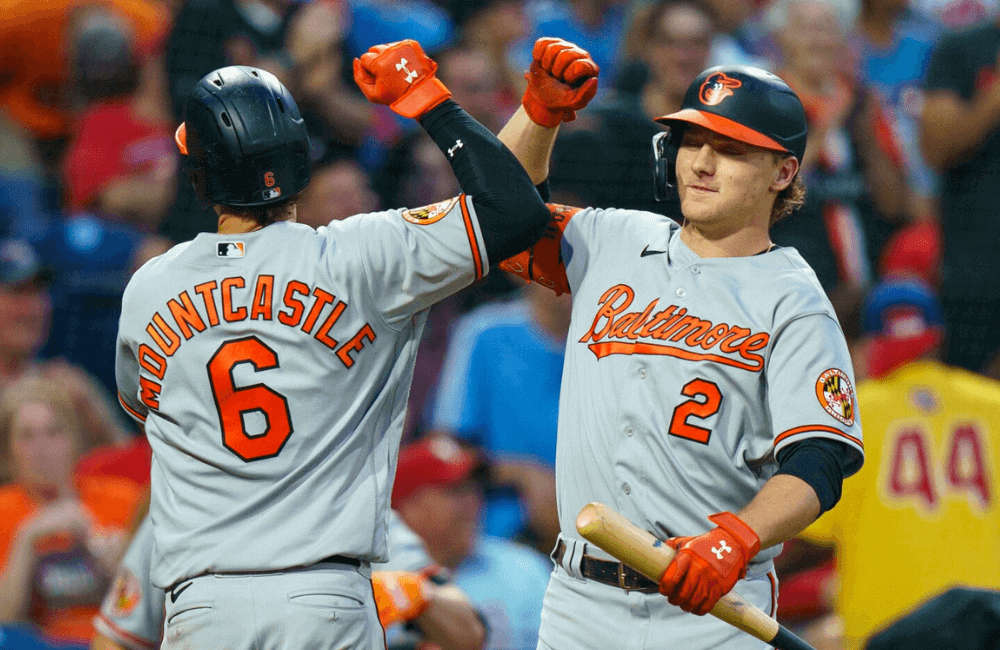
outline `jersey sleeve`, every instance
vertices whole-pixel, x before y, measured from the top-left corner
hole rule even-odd
[[[488,260],[481,232],[470,197],[462,194],[445,201],[415,209],[393,210],[359,216],[356,224],[366,281],[374,304],[388,324],[394,326],[445,297],[484,277],[488,271]]]
[[[106,637],[131,650],[153,649],[158,648],[164,615],[164,591],[153,587],[150,581],[151,560],[153,539],[151,522],[148,515],[137,531],[129,547],[121,561],[110,590],[108,591],[94,620],[95,629]]]
[[[117,388],[117,395],[119,403],[128,414],[141,425],[145,423],[148,413],[148,409],[139,398],[141,391],[140,368],[137,349],[130,339],[130,330],[131,324],[125,320],[127,314],[134,313],[128,308],[130,293],[127,288],[123,299],[122,316],[117,337],[116,348],[115,369]]]
[[[411,529],[404,522],[395,511],[390,511],[388,534],[389,560],[384,563],[377,563],[372,565],[372,571],[397,571],[420,572],[433,568],[437,565],[429,555],[420,537]]]
[[[851,358],[843,335],[837,322],[827,313],[811,313],[790,321],[777,332],[765,367],[768,406],[772,425],[770,442],[775,453],[793,442],[811,437],[827,438],[845,443],[864,453]]]

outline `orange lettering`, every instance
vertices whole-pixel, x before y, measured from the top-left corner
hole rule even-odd
[[[313,294],[316,298],[304,323],[301,329],[306,333],[310,333],[316,322],[323,307],[333,301],[335,297],[331,294],[317,287],[313,289]]]
[[[375,341],[376,336],[370,325],[366,323],[349,341],[336,351],[337,355],[347,368],[353,367],[354,361],[349,354],[353,351],[360,351],[364,344],[364,339],[370,343]]]
[[[195,286],[195,291],[201,295],[207,311],[210,326],[215,326],[219,324],[219,319],[215,303],[214,292],[217,287],[216,281],[211,281]]]
[[[605,292],[599,301],[601,306],[596,315],[591,329],[579,341],[585,343],[590,339],[597,341],[605,337],[611,328],[615,316],[625,310],[631,303],[634,297],[634,291],[626,285],[621,284],[614,287]],[[603,317],[608,321],[598,333],[597,328]],[[620,305],[616,303],[621,297],[622,301]]]
[[[140,394],[140,399],[149,409],[159,409],[159,395],[162,389],[160,384],[147,378],[140,376],[139,380],[141,389]]]
[[[338,302],[333,308],[330,314],[315,335],[315,338],[332,349],[336,348],[338,342],[334,339],[328,336],[329,331],[339,318],[348,305],[343,302]]]
[[[245,287],[245,278],[237,276],[224,279],[221,284],[221,288],[223,311],[223,318],[228,322],[237,322],[246,319],[247,315],[247,311],[245,307],[233,308],[232,289]]]
[[[639,332],[644,325],[653,309],[654,309],[658,301],[654,299],[646,308],[642,313],[625,332],[626,337],[631,340],[635,340],[639,338]]]
[[[730,330],[728,324],[720,324],[704,336],[700,343],[701,348],[708,350],[713,347],[722,340]]]
[[[200,315],[194,305],[188,293],[184,291],[179,296],[183,306],[176,300],[172,299],[168,301],[167,305],[177,325],[185,339],[189,339],[193,336],[192,327],[199,332],[205,331],[206,327]]]
[[[676,305],[671,305],[665,310],[654,314],[653,318],[640,329],[639,334],[640,337],[652,336],[654,330],[670,318],[676,308]]]
[[[141,367],[155,376],[159,379],[163,379],[167,365],[164,357],[154,352],[147,344],[140,344],[138,350],[138,360]]]
[[[158,312],[153,315],[153,323],[148,324],[146,328],[147,333],[151,336],[161,350],[168,356],[172,356],[176,351],[180,344],[180,336],[169,327],[161,315]],[[162,334],[153,327],[154,322],[164,334]]]
[[[305,308],[304,303],[293,295],[297,293],[307,297],[309,294],[309,289],[307,285],[301,282],[292,280],[287,284],[283,299],[283,304],[293,311],[287,313],[283,311],[279,311],[278,320],[287,326],[294,327],[300,322]]]
[[[640,314],[633,312],[624,315],[614,321],[608,336],[614,338],[625,338],[627,329],[639,318]]]
[[[687,312],[686,308],[681,308],[680,310],[665,322],[663,324],[659,331],[651,332],[652,336],[657,339],[662,340],[666,339],[674,330],[674,326],[682,319]]]
[[[268,320],[272,320],[272,298],[274,275],[260,275],[257,279],[250,318],[253,320],[261,319]]]
[[[698,318],[694,316],[686,316],[678,322],[676,333],[668,339],[674,342],[678,341],[686,336],[685,343],[692,346],[696,344],[692,342],[692,339],[707,331],[712,327],[712,323]]]
[[[750,335],[751,330],[734,325],[730,328],[730,333],[720,345],[720,351],[727,353],[737,352],[739,348],[739,344],[735,343],[737,340],[746,338]]]

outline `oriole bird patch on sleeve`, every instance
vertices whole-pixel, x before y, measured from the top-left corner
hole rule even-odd
[[[436,222],[446,215],[458,201],[458,197],[453,198],[422,207],[411,209],[406,209],[402,211],[402,217],[409,222],[420,225],[427,225]]]

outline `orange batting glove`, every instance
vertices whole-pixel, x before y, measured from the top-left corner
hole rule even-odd
[[[394,112],[405,117],[418,119],[428,111],[451,97],[451,93],[436,76],[437,64],[427,56],[416,41],[409,39],[393,43],[374,46],[359,58],[353,60],[354,79],[366,97],[373,103],[388,105]]]
[[[533,60],[526,75],[528,86],[522,99],[522,105],[533,122],[546,127],[555,127],[563,121],[575,120],[575,111],[584,108],[596,94],[599,68],[587,51],[565,40],[549,37],[537,39],[533,51]]]
[[[717,524],[716,528],[702,535],[692,537],[672,538],[666,542],[677,550],[677,555],[660,579],[659,590],[672,604],[680,607],[685,611],[701,616],[709,612],[723,595],[731,591],[737,581],[746,575],[748,563],[760,549],[760,538],[747,524],[729,511],[710,515],[709,520]]]
[[[374,593],[380,621],[383,627],[402,621],[407,621],[420,616],[429,605],[432,589],[426,577],[419,573],[396,571],[379,571],[372,574]]]

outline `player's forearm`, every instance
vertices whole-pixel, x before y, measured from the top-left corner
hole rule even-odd
[[[541,236],[549,222],[550,214],[534,185],[514,155],[487,129],[473,119],[453,101],[448,100],[432,109],[419,120],[421,124],[442,151],[452,168],[463,192],[472,198],[489,258],[492,262],[499,262],[528,248]]]
[[[777,474],[767,481],[759,493],[738,515],[758,536],[761,543],[760,548],[764,549],[792,538],[803,530],[819,516],[821,508],[819,499],[811,486],[800,478],[785,474]]]
[[[425,636],[426,640],[439,646],[444,650],[479,650],[483,647],[486,637],[486,630],[475,608],[462,591],[451,585],[437,586],[427,608],[415,621]]]
[[[536,186],[548,178],[550,160],[559,127],[544,127],[532,121],[523,107],[519,107],[498,135],[499,140],[510,149],[524,168]]]

